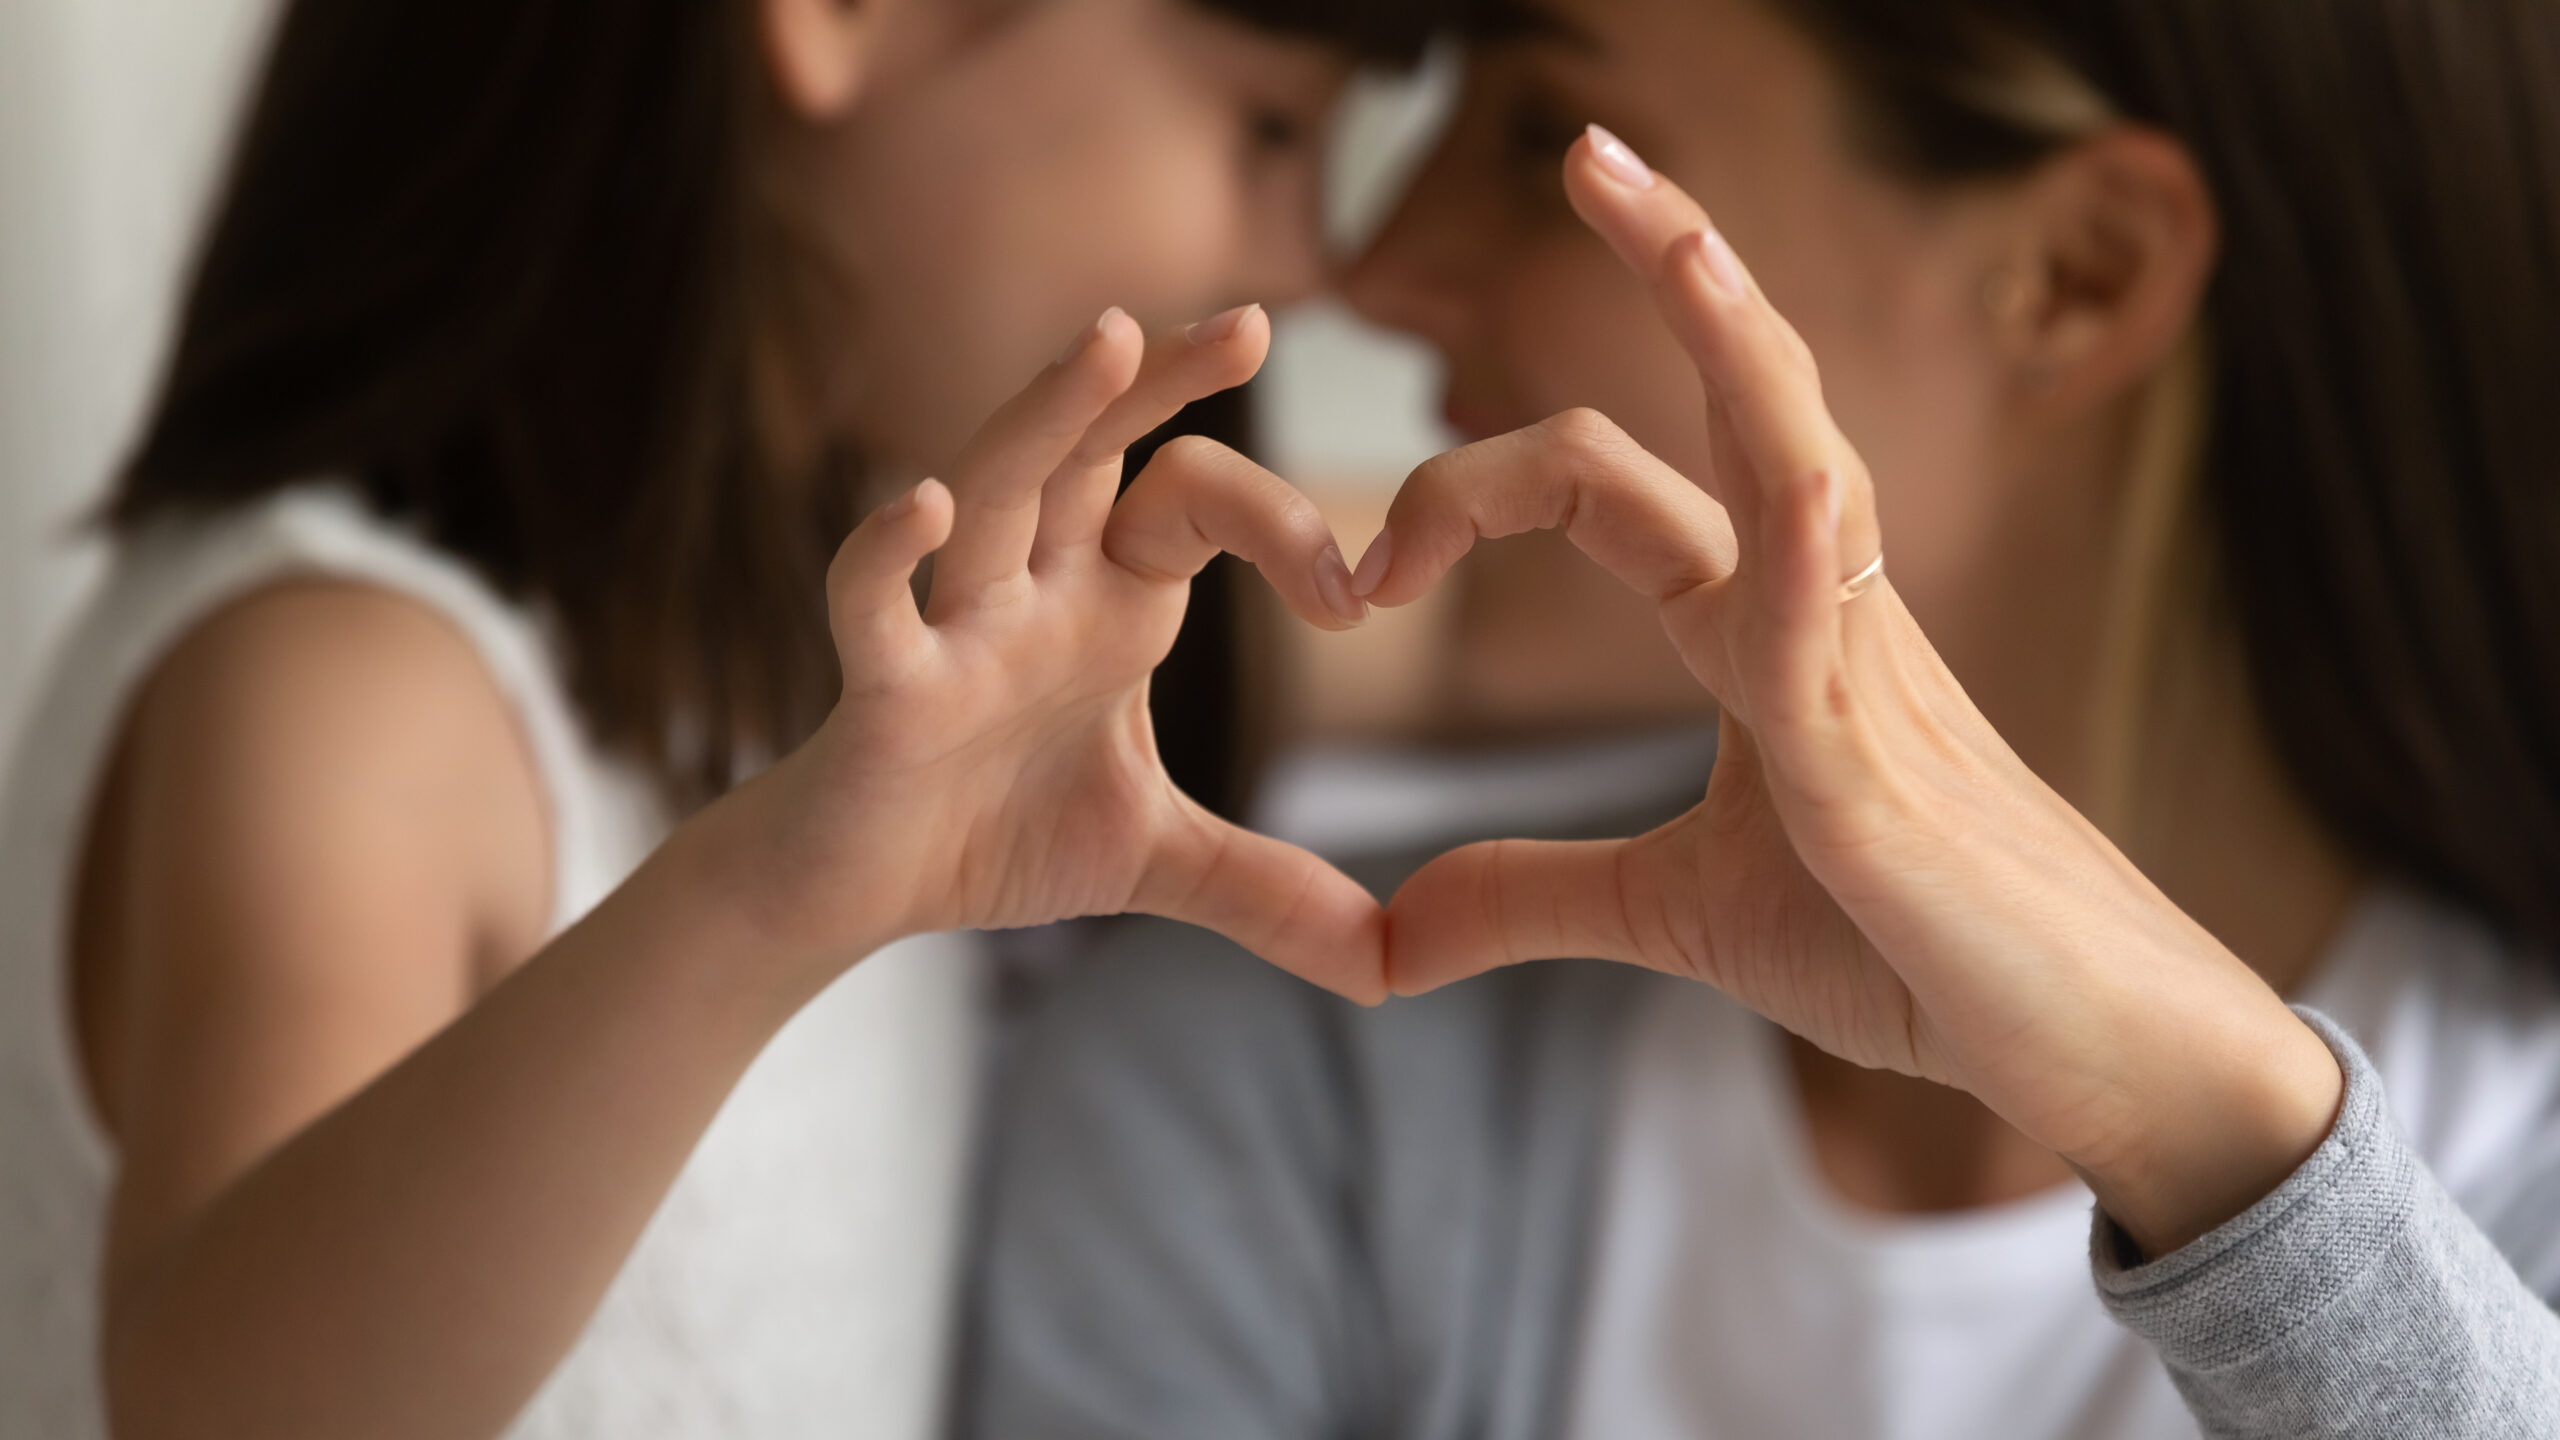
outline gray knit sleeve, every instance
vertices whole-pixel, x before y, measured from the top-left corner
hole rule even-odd
[[[2092,1245],[2098,1289],[2116,1319],[2156,1348],[2206,1433],[2216,1437],[2353,1437],[2560,1437],[2560,1318],[2536,1295],[2422,1163],[2389,1118],[2379,1077],[2358,1045],[2324,1015],[2301,1011],[2338,1055],[2347,1080],[2342,1111],[2330,1138],[2283,1186],[2244,1214],[2186,1247],[2151,1263],[2126,1267],[2121,1233],[2100,1212]]]

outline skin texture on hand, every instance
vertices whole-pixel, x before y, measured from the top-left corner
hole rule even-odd
[[[847,688],[836,710],[809,744],[733,798],[744,814],[735,883],[777,945],[823,971],[895,934],[1014,927],[1081,915],[1147,912],[1212,928],[1296,974],[1364,1003],[1384,998],[1382,914],[1365,890],[1309,853],[1218,820],[1175,788],[1159,763],[1146,706],[1147,679],[1173,645],[1194,576],[1222,549],[1256,564],[1299,617],[1331,630],[1366,618],[1337,545],[1314,506],[1276,477],[1211,441],[1170,443],[1116,502],[1122,451],[1191,400],[1249,378],[1268,347],[1268,320],[1251,307],[1145,344],[1134,323],[1113,310],[979,434],[946,485],[930,481],[871,516],[846,542],[830,574],[830,609]],[[918,607],[910,576],[932,554],[931,596]]]
[[[1586,411],[1439,458],[1414,474],[1358,579],[1373,603],[1399,605],[1428,590],[1477,539],[1552,525],[1638,591],[1652,596],[1687,666],[1723,705],[1723,752],[1701,807],[1661,831],[1628,841],[1566,846],[1505,842],[1453,852],[1416,875],[1390,907],[1390,980],[1399,991],[1424,990],[1499,963],[1580,953],[1626,960],[1711,982],[1835,1056],[1959,1086],[2086,1175],[2111,1213],[2148,1252],[2175,1248],[2272,1190],[2328,1133],[2342,1085],[2333,1056],[2256,975],[2171,903],[2001,741],[1939,659],[1887,581],[1845,603],[1839,585],[1882,552],[1868,472],[1830,418],[1810,354],[1691,200],[1600,136],[1569,158],[1566,187],[1579,213],[1645,281],[1704,382],[1711,463],[1693,484]]]
[[[1115,504],[1122,449],[1195,397],[1242,382],[1262,361],[1268,322],[1250,307],[1147,342],[1125,316],[1110,312],[980,433],[948,484],[928,483],[868,519],[843,546],[827,594],[846,690],[820,734],[757,778],[689,820],[597,909],[449,1017],[429,997],[400,1012],[412,1042],[334,1091],[270,1062],[262,1108],[236,1104],[228,1143],[209,1147],[200,1109],[159,1122],[172,1097],[211,1088],[182,1069],[129,1088],[102,1344],[107,1398],[118,1434],[441,1437],[498,1434],[573,1344],[722,1102],[774,1033],[848,965],[900,935],[1140,908],[1202,923],[1358,1000],[1383,996],[1383,914],[1369,894],[1309,854],[1224,825],[1178,794],[1156,761],[1145,684],[1178,630],[1190,578],[1222,547],[1256,561],[1302,618],[1335,629],[1362,618],[1339,551],[1312,507],[1275,477],[1213,444],[1169,445]],[[320,976],[344,976],[393,906],[368,890],[349,930],[285,935],[258,905],[232,947],[273,972],[290,949]],[[271,1005],[275,1052],[327,1050],[307,1003]],[[415,792],[418,763],[380,767],[381,726],[345,723],[323,731]],[[470,727],[442,714],[414,730],[430,758]],[[919,609],[909,575],[938,550],[932,599]],[[186,983],[254,990],[201,958]],[[480,698],[499,751],[514,743],[495,693]],[[216,825],[197,845],[264,852]],[[144,1030],[133,1049],[164,1059],[163,1032]],[[467,644],[447,636],[455,670],[474,678]],[[374,803],[404,836],[414,811]],[[268,794],[256,813],[293,812],[290,795]],[[310,988],[302,977],[269,976],[268,991]]]

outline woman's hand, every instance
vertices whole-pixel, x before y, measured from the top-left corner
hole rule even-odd
[[[2328,1049],[2254,973],[2184,914],[2011,752],[1967,698],[1887,582],[1850,597],[1843,586],[1881,554],[1868,470],[1829,417],[1811,356],[1688,196],[1597,135],[1567,160],[1567,187],[1580,214],[1645,278],[1704,381],[1713,467],[1693,485],[1587,411],[1441,457],[1414,474],[1358,578],[1373,603],[1402,605],[1430,589],[1477,538],[1561,525],[1588,554],[1660,602],[1662,620],[1691,670],[1725,707],[1719,761],[1703,804],[1666,828],[1629,841],[1574,845],[1497,842],[1444,855],[1413,878],[1390,906],[1390,982],[1409,993],[1507,962],[1584,954],[1627,961],[1707,981],[1839,1057],[1957,1085],[2082,1170],[2116,1220],[2153,1254],[2183,1244],[2264,1196],[2317,1147],[2333,1121],[2343,1082]]]
[[[1270,341],[1267,318],[1251,306],[1149,342],[1128,317],[1113,309],[974,437],[947,486],[930,480],[868,518],[845,543],[829,574],[830,619],[846,681],[841,702],[810,742],[731,798],[718,818],[733,889],[749,897],[759,930],[822,977],[896,936],[935,930],[1016,927],[1082,915],[1145,911],[1213,928],[1284,968],[1359,1001],[1383,999],[1381,911],[1366,891],[1309,853],[1217,820],[1173,786],[1158,760],[1147,705],[1148,678],[1173,645],[1194,576],[1222,549],[1254,562],[1297,613],[1325,629],[1346,629],[1366,616],[1332,535],[1314,508],[1281,480],[1207,440],[1170,443],[1118,499],[1124,450],[1190,401],[1244,382],[1259,368]],[[930,599],[919,608],[910,576],[934,555]]]

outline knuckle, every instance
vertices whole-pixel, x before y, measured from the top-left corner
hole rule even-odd
[[[1861,455],[1843,438],[1839,445],[1845,457],[1839,464],[1837,470],[1845,502],[1852,510],[1873,495],[1874,483],[1872,472]]]
[[[1071,466],[1089,468],[1111,463],[1125,456],[1126,447],[1114,437],[1096,434],[1088,430],[1080,438],[1067,457],[1067,464]]]
[[[1234,453],[1227,446],[1205,436],[1193,434],[1180,436],[1168,441],[1157,451],[1154,463],[1181,474],[1214,477],[1223,470],[1223,461]]]
[[[1331,541],[1331,528],[1316,506],[1296,490],[1284,486],[1278,509],[1278,522],[1282,529],[1310,550]]]
[[[839,601],[849,595],[860,579],[863,527],[857,527],[838,547],[827,568],[824,580],[825,594]]]
[[[1475,447],[1469,446],[1433,455],[1412,470],[1400,490],[1400,497],[1407,496],[1422,502],[1433,502],[1458,488],[1458,477],[1469,463],[1468,451]]]
[[[1808,342],[1791,327],[1782,327],[1783,347],[1790,363],[1800,376],[1818,391],[1821,384],[1821,368],[1818,358]]]
[[[1818,679],[1812,710],[1822,723],[1840,732],[1849,732],[1857,728],[1860,717],[1860,695],[1851,674],[1843,666],[1830,666]]]
[[[1558,413],[1542,423],[1541,428],[1551,442],[1569,451],[1580,454],[1612,454],[1628,443],[1624,431],[1609,417],[1590,407],[1575,407]]]
[[[1641,472],[1637,460],[1645,453],[1618,423],[1596,410],[1578,408],[1555,416],[1551,436],[1554,459],[1560,463],[1560,477],[1571,481],[1572,499],[1566,513],[1547,517],[1551,523],[1569,523],[1580,508],[1601,493],[1615,491]]]

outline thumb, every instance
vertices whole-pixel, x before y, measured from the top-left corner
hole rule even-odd
[[[1217,818],[1185,798],[1183,822],[1170,828],[1151,859],[1129,908],[1215,931],[1289,973],[1365,1006],[1386,1000],[1384,914],[1371,892],[1313,853]]]
[[[1640,915],[1659,921],[1658,887],[1639,879],[1648,838],[1575,842],[1500,840],[1469,845],[1437,857],[1410,878],[1394,897],[1387,914],[1386,983],[1398,995],[1418,994],[1498,967],[1540,959],[1589,958],[1649,965],[1653,947]]]

